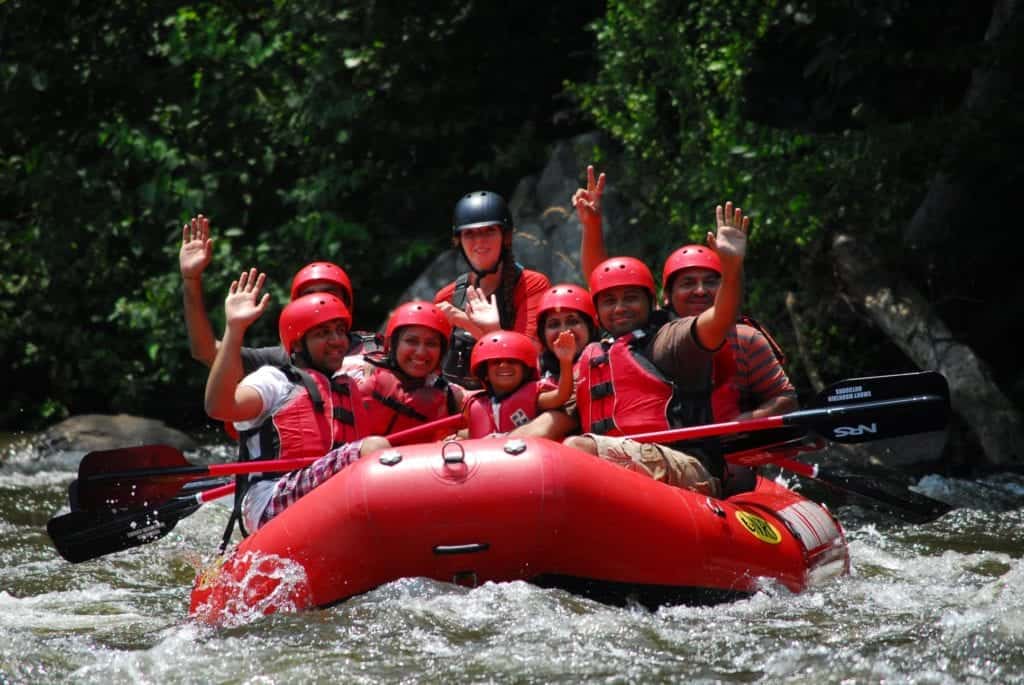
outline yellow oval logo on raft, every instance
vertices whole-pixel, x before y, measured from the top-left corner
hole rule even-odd
[[[758,516],[745,511],[736,511],[736,517],[751,534],[758,539],[766,543],[773,544],[777,544],[781,542],[782,538],[780,532],[770,523],[764,519]]]

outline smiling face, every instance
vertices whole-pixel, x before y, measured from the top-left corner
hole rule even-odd
[[[466,229],[461,230],[458,234],[460,245],[467,259],[473,268],[478,271],[484,271],[494,268],[500,259],[504,240],[501,226],[497,224],[492,225]]]
[[[568,330],[574,335],[576,347],[576,355],[580,354],[583,349],[590,341],[590,331],[585,318],[581,313],[572,309],[550,311],[544,314],[544,319],[542,331],[545,348],[549,351],[553,351],[552,345],[554,341],[563,330]]]
[[[700,267],[691,267],[681,271],[672,278],[669,303],[673,311],[680,316],[694,316],[698,315],[710,307],[721,284],[721,275],[713,270]]]
[[[487,377],[488,383],[493,392],[500,394],[510,393],[518,389],[524,380],[526,369],[522,363],[513,359],[498,359],[487,361]]]
[[[409,325],[401,328],[398,333],[395,349],[395,360],[401,370],[410,377],[417,378],[423,378],[436,370],[440,362],[443,347],[440,333],[430,328],[419,325]]]
[[[602,327],[612,335],[616,337],[630,332],[645,325],[650,317],[651,305],[649,294],[645,289],[633,286],[616,286],[605,290],[599,293],[596,298],[596,306],[599,320]]]
[[[348,326],[343,319],[334,319],[318,325],[310,329],[303,338],[303,343],[311,361],[312,367],[333,375],[340,367],[349,348]]]

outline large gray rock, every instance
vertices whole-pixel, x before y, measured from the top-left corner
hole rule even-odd
[[[72,417],[52,426],[42,433],[38,442],[38,448],[41,453],[54,452],[102,450],[141,445],[164,444],[183,450],[197,449],[197,444],[191,437],[157,420],[124,414],[112,415],[89,414]]]

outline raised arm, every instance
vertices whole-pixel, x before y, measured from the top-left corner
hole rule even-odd
[[[193,358],[209,367],[212,363],[216,354],[218,343],[205,309],[202,285],[202,273],[212,260],[212,241],[209,237],[209,220],[202,215],[198,215],[182,227],[182,243],[179,253],[179,265],[183,282],[183,300],[185,320],[191,354]]]
[[[580,188],[573,194],[572,203],[576,210],[582,226],[581,255],[581,268],[584,281],[589,285],[589,277],[594,268],[608,257],[603,238],[601,207],[601,199],[604,191],[606,176],[602,172],[595,182],[594,169],[592,165],[587,166],[588,181],[586,189]]]
[[[717,253],[721,262],[721,283],[712,306],[699,315],[696,324],[697,338],[702,346],[711,350],[717,349],[723,342],[728,332],[735,324],[738,317],[742,292],[743,268],[750,220],[739,207],[734,208],[731,202],[726,202],[724,209],[721,205],[716,207],[717,232],[713,235],[710,231],[707,236],[708,246]]]
[[[260,295],[266,276],[253,268],[246,272],[242,272],[238,280],[232,282],[225,303],[226,324],[224,336],[218,348],[209,373],[205,391],[205,409],[212,418],[225,421],[244,421],[258,417],[263,408],[262,398],[254,388],[240,384],[244,376],[240,353],[245,331],[267,308],[270,298],[268,294]]]
[[[553,351],[559,362],[559,383],[556,389],[539,393],[537,401],[538,408],[545,411],[562,407],[568,401],[571,396],[574,385],[573,376],[573,359],[576,349],[575,336],[571,331],[563,330],[554,341],[552,345]]]

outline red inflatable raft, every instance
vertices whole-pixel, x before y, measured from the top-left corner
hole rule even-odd
[[[191,596],[191,614],[200,620],[220,625],[260,614],[328,606],[402,577],[424,577],[471,586],[488,581],[525,580],[546,587],[558,587],[609,602],[636,601],[649,606],[674,603],[712,603],[751,594],[773,580],[794,592],[848,571],[849,559],[842,527],[827,510],[774,482],[759,478],[755,490],[719,500],[668,486],[549,440],[490,439],[424,444],[383,451],[348,467],[242,542],[226,560],[199,573]]]

